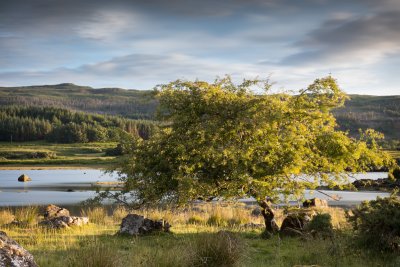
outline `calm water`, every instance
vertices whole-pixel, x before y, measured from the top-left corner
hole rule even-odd
[[[92,183],[98,182],[115,181],[118,176],[114,173],[105,173],[101,170],[85,169],[77,170],[0,170],[0,206],[42,205],[51,204],[75,204],[95,195],[94,187],[92,187]],[[332,195],[336,195],[340,197],[340,201],[333,201],[328,197],[318,192],[311,193],[306,191],[306,198],[318,197],[329,200],[330,205],[351,205],[356,204],[364,200],[370,200],[374,199],[378,196],[388,196],[388,193],[376,192],[359,192],[337,191],[322,191]],[[377,173],[357,174],[355,178],[360,179],[367,178],[371,179],[386,178],[388,173]],[[18,182],[17,179],[23,173],[32,178],[32,181],[24,183]],[[69,192],[72,188],[73,192]]]
[[[91,184],[97,182],[115,181],[118,175],[114,174],[106,173],[100,170],[85,169],[77,170],[0,170],[0,206],[15,206],[41,204],[74,204],[87,199],[95,195],[95,189]],[[23,173],[31,177],[32,181],[23,183],[16,180]],[[74,192],[68,192],[72,190]]]

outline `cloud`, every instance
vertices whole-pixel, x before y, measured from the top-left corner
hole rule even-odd
[[[386,57],[400,52],[400,11],[392,11],[370,15],[366,15],[344,19],[343,18],[327,21],[317,29],[311,32],[303,39],[295,44],[300,52],[291,55],[285,58],[281,63],[298,65],[307,64],[317,64],[315,65],[330,64],[333,66],[348,66],[357,62],[357,64],[370,64],[375,63]]]

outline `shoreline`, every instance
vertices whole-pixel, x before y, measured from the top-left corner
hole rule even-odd
[[[7,166],[0,166],[0,170],[58,170],[79,169],[90,169],[101,170],[105,170],[108,168],[103,165],[58,165],[54,166],[50,165],[9,165]]]

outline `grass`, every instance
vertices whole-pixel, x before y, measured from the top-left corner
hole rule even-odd
[[[100,207],[96,208],[82,208],[82,213],[93,217],[90,224],[86,226],[67,230],[51,230],[40,227],[36,224],[24,224],[20,226],[0,225],[0,228],[13,238],[34,255],[36,262],[41,266],[118,266],[284,266],[307,265],[332,266],[399,266],[400,258],[398,254],[392,254],[372,253],[353,246],[350,232],[346,227],[343,210],[338,208],[328,208],[323,211],[330,213],[333,221],[338,220],[333,237],[324,239],[279,238],[279,235],[267,240],[260,238],[262,229],[249,229],[243,228],[238,225],[228,224],[222,227],[214,225],[188,223],[189,219],[197,216],[205,221],[218,213],[222,219],[228,221],[238,214],[254,223],[259,223],[263,218],[251,216],[251,212],[254,207],[238,205],[221,206],[217,205],[198,205],[182,210],[167,209],[145,210],[139,212],[154,218],[168,218],[172,224],[171,234],[163,233],[134,238],[115,235],[122,217],[129,213],[125,208],[117,207],[112,209]],[[33,216],[40,220],[39,208],[31,207],[13,209],[7,208],[0,210],[0,216],[5,214],[9,217],[16,215],[31,221]],[[278,214],[284,213],[279,209]]]
[[[105,150],[108,148],[115,147],[116,143],[112,142],[98,143],[90,143],[60,144],[50,143],[42,141],[37,141],[33,142],[0,142],[0,163],[0,168],[24,166],[56,166],[65,165],[73,167],[81,166],[90,167],[106,167],[116,162],[116,157],[105,156]],[[1,156],[2,155],[13,154],[22,157],[38,151],[55,155],[50,158],[35,158],[31,159],[27,158],[9,159]]]

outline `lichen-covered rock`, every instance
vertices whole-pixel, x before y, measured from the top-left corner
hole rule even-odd
[[[51,219],[62,216],[66,216],[66,217],[70,216],[70,212],[67,209],[56,206],[51,204],[46,207],[44,214],[43,214],[45,219]]]
[[[141,235],[150,233],[155,231],[164,232],[169,232],[170,227],[171,227],[169,223],[163,220],[156,221],[145,218],[143,216],[135,214],[128,214],[122,221],[119,232],[119,234],[137,235]]]
[[[327,200],[318,198],[312,198],[314,199],[309,199],[303,202],[303,206],[304,208],[315,207],[319,208],[328,207],[328,203]]]
[[[37,266],[32,255],[15,241],[7,236],[5,232],[0,231],[0,267],[37,267]]]
[[[27,182],[32,180],[28,175],[24,174],[22,174],[22,175],[18,177],[18,181],[21,182]]]
[[[87,217],[67,216],[58,216],[60,217],[55,217],[41,222],[40,224],[52,228],[68,228],[72,226],[82,226],[89,223],[89,218]]]

